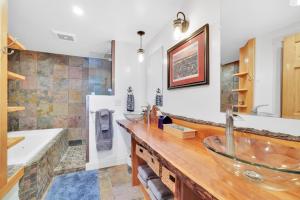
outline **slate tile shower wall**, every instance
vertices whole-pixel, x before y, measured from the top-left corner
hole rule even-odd
[[[26,76],[26,81],[9,81],[9,105],[13,106],[18,105],[26,107],[25,111],[9,114],[9,121],[8,125],[10,131],[39,129],[56,128],[64,128],[68,129],[68,140],[82,140],[85,142],[86,135],[85,131],[86,123],[86,95],[93,93],[103,95],[111,95],[111,62],[106,60],[91,58],[76,57],[70,56],[28,51],[18,51],[9,57],[9,70]]]
[[[228,64],[221,67],[221,112],[226,112],[227,106],[229,104],[238,104],[238,94],[236,93],[232,93],[232,91],[234,89],[238,89],[239,87],[239,80],[237,76],[233,77],[233,74],[238,73],[239,69],[239,67],[238,62],[233,62],[235,63]],[[232,101],[231,103],[229,98],[231,94],[233,95],[233,103]],[[236,107],[235,109],[234,107],[235,111],[237,111]]]

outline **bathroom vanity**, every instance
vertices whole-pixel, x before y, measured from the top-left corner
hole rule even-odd
[[[179,119],[173,119],[174,123],[195,129],[198,135],[193,139],[180,139],[166,133],[154,126],[148,127],[143,122],[135,123],[125,120],[121,120],[117,121],[118,125],[124,128],[131,136],[132,181],[133,186],[140,185],[147,199],[147,192],[140,183],[137,177],[137,167],[147,162],[152,169],[161,176],[162,181],[173,191],[175,199],[179,200],[208,199],[233,200],[251,200],[255,199],[280,200],[293,200],[300,199],[300,188],[284,191],[273,191],[262,188],[255,183],[240,177],[237,177],[223,169],[213,158],[203,144],[203,139],[209,136],[216,135],[220,136],[225,134],[224,128],[220,127],[189,122]],[[257,135],[235,131],[235,136],[240,136],[247,135],[247,137],[265,139],[269,141],[283,144],[287,142],[293,146],[299,147],[300,143],[296,142],[283,140]],[[150,165],[149,162],[149,155],[150,157]]]

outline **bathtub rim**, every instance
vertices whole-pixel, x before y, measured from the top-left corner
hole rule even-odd
[[[41,131],[57,129],[58,131],[58,133],[49,141],[47,143],[41,150],[28,161],[24,163],[19,163],[9,164],[12,165],[17,165],[28,166],[33,164],[34,163],[38,162],[49,149],[60,139],[63,134],[67,134],[67,129],[61,128],[53,128],[51,129],[44,129],[28,130],[20,131],[21,132],[41,130]],[[9,133],[13,133],[20,132],[18,131],[13,131],[8,133],[9,136]]]

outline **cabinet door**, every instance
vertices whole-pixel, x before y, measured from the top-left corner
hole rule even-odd
[[[289,118],[300,119],[300,33],[288,37],[284,39],[283,55],[283,76],[282,97],[282,117]]]

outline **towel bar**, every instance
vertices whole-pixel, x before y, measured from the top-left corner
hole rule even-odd
[[[90,111],[91,115],[92,114],[96,113],[96,111]],[[113,110],[112,110],[108,110],[112,113],[116,112]]]

